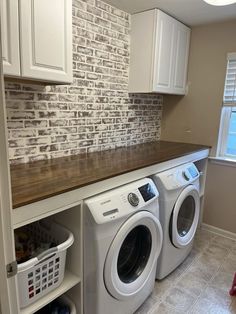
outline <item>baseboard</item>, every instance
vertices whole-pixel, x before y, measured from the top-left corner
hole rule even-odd
[[[236,240],[236,233],[231,232],[214,226],[203,223],[202,222],[201,227],[202,229],[208,231],[209,231],[218,235],[220,235],[230,239]]]

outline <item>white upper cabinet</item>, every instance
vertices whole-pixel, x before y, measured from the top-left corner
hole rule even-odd
[[[3,42],[3,56],[14,54],[14,61],[16,60],[15,51],[19,52],[15,67],[11,62],[8,68],[4,66],[4,75],[16,76],[31,80],[38,80],[47,82],[64,83],[72,83],[72,4],[71,0],[18,0],[4,0],[3,3],[15,3],[10,6],[8,12],[5,8],[2,12],[3,25],[6,26],[2,28]],[[8,44],[12,42],[19,47]],[[14,32],[11,25],[15,26]],[[18,71],[14,70],[17,65]],[[19,10],[17,7],[19,4]]]
[[[131,52],[129,84],[129,92],[141,92],[145,93],[154,92],[173,94],[185,94],[189,48],[190,36],[190,29],[183,24],[159,10],[156,9],[132,15],[131,34]]]
[[[20,0],[20,11],[21,53],[22,77],[35,78],[45,80],[68,82],[72,82],[72,7],[71,0]]]
[[[1,23],[1,27],[2,47],[2,53],[3,65],[4,73],[8,75],[20,76],[20,67],[19,44],[19,32],[18,9],[18,1],[14,0],[0,0]]]

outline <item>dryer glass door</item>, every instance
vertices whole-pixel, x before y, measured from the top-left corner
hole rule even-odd
[[[190,185],[184,189],[179,196],[175,204],[172,215],[172,219],[170,222],[170,230],[172,243],[178,248],[186,247],[193,239],[196,231],[199,218],[200,208],[200,199],[198,190],[192,185]]]
[[[177,219],[177,229],[179,236],[184,237],[185,237],[191,228],[192,225],[194,220],[195,210],[195,201],[193,196],[192,195],[188,195],[184,200],[179,210],[179,211]]]
[[[107,290],[113,297],[119,300],[125,300],[125,299],[135,295],[141,290],[149,278],[155,267],[162,245],[162,229],[159,220],[149,212],[145,211],[140,211],[129,218],[121,227],[115,237],[111,245],[106,258],[104,269],[104,279]]]

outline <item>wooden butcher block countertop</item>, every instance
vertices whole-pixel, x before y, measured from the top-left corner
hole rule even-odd
[[[209,147],[200,145],[171,142],[159,141],[155,142],[142,144],[105,151],[67,157],[63,157],[44,161],[37,161],[29,164],[11,165],[11,172],[12,194],[13,204],[13,208],[15,208],[35,202],[94,183],[119,175],[183,156],[202,150],[208,149]]]

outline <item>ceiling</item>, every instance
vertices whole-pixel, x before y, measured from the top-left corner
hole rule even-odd
[[[132,14],[135,13],[154,8],[159,8],[186,24],[192,26],[207,24],[222,21],[236,19],[236,3],[231,5],[225,6],[213,6],[209,5],[202,0],[103,0],[107,3]]]

